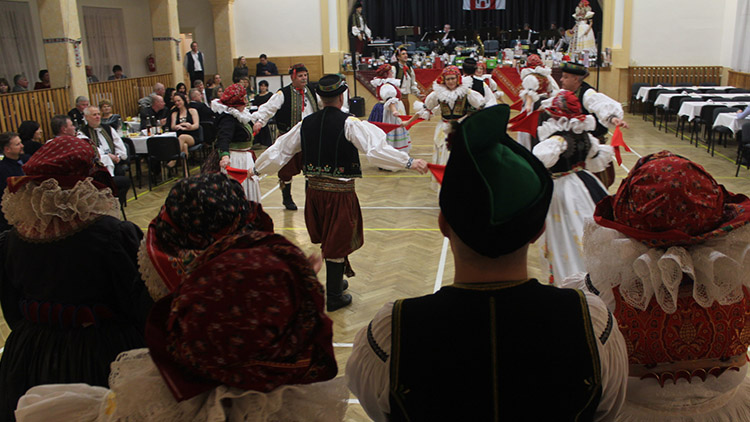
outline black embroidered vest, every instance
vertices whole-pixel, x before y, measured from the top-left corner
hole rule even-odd
[[[592,134],[601,140],[608,132],[608,128],[601,124],[596,114],[590,112],[585,108],[583,100],[585,92],[593,88],[587,83],[582,81],[582,84],[579,88],[575,93],[579,100],[581,105],[582,112],[585,114],[589,114],[593,115],[596,120],[596,127]]]
[[[294,90],[291,84],[281,88],[284,98],[284,102],[275,115],[276,123],[281,133],[285,133],[302,120],[302,112],[304,101],[303,97],[298,91]],[[312,106],[314,111],[318,111],[318,106],[316,98],[306,86],[305,88],[305,95],[308,99],[309,104]]]
[[[301,128],[302,153],[303,157],[303,174],[310,176],[325,176],[347,178],[362,177],[358,151],[354,145],[345,138],[345,123],[349,115],[334,107],[327,107],[322,110],[312,114],[303,120]]]
[[[562,152],[557,162],[548,170],[552,173],[561,173],[571,170],[577,164],[584,163],[591,147],[591,141],[587,132],[577,134],[570,132],[559,132],[554,134],[564,138],[567,144],[566,150]]]
[[[468,103],[467,95],[456,99],[456,100],[452,109],[447,102],[440,101],[439,103],[442,117],[443,120],[448,121],[452,121],[457,120],[470,112],[475,109]]]
[[[390,421],[591,421],[603,392],[597,342],[593,329],[587,303],[581,291],[540,285],[535,279],[510,286],[498,284],[446,286],[435,294],[397,301],[393,307],[390,376]]]

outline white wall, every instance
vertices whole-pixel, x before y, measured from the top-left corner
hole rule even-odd
[[[695,66],[731,66],[731,45],[727,47],[727,43],[731,44],[735,23],[733,18],[737,7],[737,0],[633,0],[631,39],[631,65],[646,66],[684,65]]]
[[[213,22],[213,14],[211,6],[208,0],[178,0],[178,15],[180,27],[180,33],[192,32],[194,41],[198,42],[199,49],[204,55],[204,63],[205,67],[204,71],[206,78],[217,72],[216,55],[216,49]],[[238,0],[234,4],[247,2],[249,0]],[[227,79],[226,75],[222,75],[225,81]],[[229,79],[231,82],[231,74]]]
[[[234,5],[236,56],[258,57],[262,52],[270,56],[323,55],[321,19],[321,9],[319,0],[236,0]]]

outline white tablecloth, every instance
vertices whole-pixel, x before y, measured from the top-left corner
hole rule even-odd
[[[692,121],[695,117],[699,116],[703,106],[708,105],[720,105],[730,107],[738,106],[742,106],[749,103],[746,101],[739,101],[741,102],[733,101],[718,102],[712,101],[714,102],[685,102],[682,104],[678,113],[679,116],[687,116],[689,121]]]
[[[750,119],[747,118],[743,119],[737,119],[737,113],[722,113],[717,116],[713,127],[722,126],[728,127],[735,134],[741,130],[743,124],[750,122]]]
[[[654,103],[655,106],[668,106],[670,99],[676,96],[684,95],[688,95],[694,98],[711,97],[719,97],[727,99],[731,99],[735,97],[742,96],[750,96],[750,94],[746,93],[738,93],[700,94],[690,93],[686,94],[678,93],[664,93],[659,95],[656,99]]]
[[[130,138],[133,142],[135,149],[136,154],[144,154],[144,155],[148,153],[147,144],[147,140],[151,137],[147,136],[141,136],[137,137],[132,137]],[[177,133],[173,132],[168,132],[163,134],[151,136],[152,137],[175,137]]]
[[[714,89],[719,90],[731,88],[735,88],[732,86],[701,86],[679,87],[671,87],[651,86],[639,88],[636,99],[643,101],[647,99],[649,91],[653,89],[667,89],[675,92],[680,91],[687,89]]]
[[[129,132],[132,133],[139,132],[140,130],[140,121],[125,121],[124,123],[126,124]]]

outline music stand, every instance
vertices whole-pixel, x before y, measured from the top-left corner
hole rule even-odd
[[[408,43],[407,42],[407,36],[414,35],[420,35],[421,31],[419,26],[398,26],[395,28],[396,36],[404,36],[404,44]]]

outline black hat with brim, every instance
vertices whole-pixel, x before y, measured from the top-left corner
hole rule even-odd
[[[503,104],[484,109],[475,113],[458,125],[449,137],[450,155],[445,171],[440,194],[440,208],[447,222],[462,241],[477,253],[492,258],[508,254],[530,243],[543,229],[553,190],[553,182],[546,167],[529,151],[505,133],[510,113],[509,106]]]
[[[564,62],[561,67],[561,72],[582,76],[587,76],[589,73],[586,67],[581,64],[572,62]]]
[[[336,97],[348,89],[346,80],[341,74],[330,74],[324,76],[320,79],[316,88],[316,93],[322,97]]]

